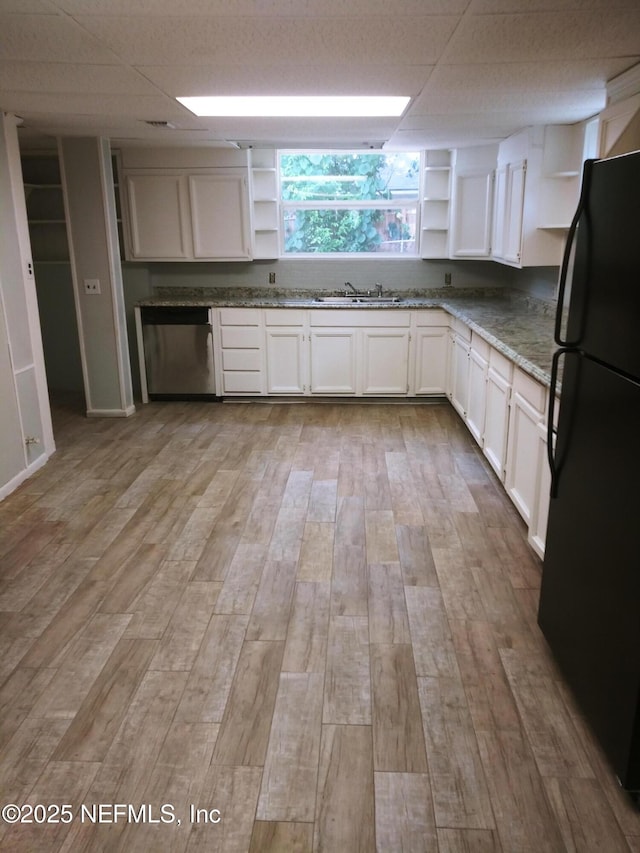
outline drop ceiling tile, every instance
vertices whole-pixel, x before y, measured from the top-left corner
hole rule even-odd
[[[640,55],[636,57],[592,59],[572,61],[520,62],[503,63],[440,65],[433,69],[428,82],[429,90],[434,90],[441,94],[449,92],[454,93],[461,89],[485,91],[498,89],[504,91],[557,91],[605,88],[606,82],[640,60]]]
[[[636,0],[471,0],[469,15],[483,14],[555,12],[568,11],[583,13],[592,10],[626,9],[631,10],[637,8]]]
[[[304,64],[311,61],[317,64],[432,64],[438,59],[458,20],[457,16],[405,17],[374,17],[370,19],[322,18],[318,19],[284,18],[241,19],[235,18],[147,18],[137,15],[123,18],[79,16],[78,22],[126,62],[138,65],[179,65],[187,61],[191,65],[215,63],[224,64],[272,65],[275,57],[279,64]]]
[[[574,115],[579,114],[586,118],[603,109],[606,104],[606,93],[604,89],[555,92],[533,91],[506,91],[495,89],[488,89],[480,94],[477,90],[462,89],[455,92],[440,93],[436,86],[434,91],[423,94],[411,108],[409,114],[410,118],[418,118],[423,115],[434,115],[459,114],[483,112],[506,112],[516,110],[527,110],[550,109],[571,111]]]
[[[594,11],[579,14],[570,12],[503,15],[465,16],[441,59],[445,63],[487,63],[558,60],[566,59],[568,55],[573,59],[614,56],[633,56],[637,54],[640,35],[640,6],[633,10]]]
[[[135,14],[160,16],[275,17],[346,17],[367,19],[373,16],[403,16],[408,15],[417,16],[447,14],[463,14],[469,0],[394,0],[392,7],[387,0],[136,0]],[[57,5],[71,15],[101,15],[126,16],[132,12],[131,0],[57,0]]]
[[[344,118],[337,119],[315,118],[289,118],[281,119],[235,117],[231,118],[208,118],[201,121],[227,139],[253,139],[265,137],[270,138],[276,137],[296,139],[314,139],[319,138],[328,139],[334,136],[341,139],[350,137],[361,142],[374,138],[388,138],[396,129],[398,119]]]
[[[50,0],[0,0],[0,15],[5,14],[57,14],[58,11]]]
[[[528,110],[515,109],[508,111],[459,114],[434,114],[430,116],[410,117],[402,121],[393,137],[400,133],[409,133],[431,135],[435,133],[446,133],[450,138],[455,138],[478,129],[479,132],[491,130],[494,136],[509,135],[519,129],[531,125],[562,123],[573,123],[581,120],[585,117],[570,111],[556,109],[552,105]]]
[[[385,65],[384,74],[379,73],[379,66],[368,64],[362,65],[280,65],[274,64],[262,66],[246,65],[216,65],[191,67],[175,66],[140,66],[136,69],[155,85],[170,95],[241,94],[404,94],[414,96],[421,91],[433,70],[433,66],[416,65],[408,67],[400,65]]]
[[[143,119],[190,120],[193,116],[177,103],[160,95],[149,96],[141,95],[128,95],[46,94],[14,92],[2,93],[2,103],[5,110],[23,115],[34,113],[85,116],[133,116]]]
[[[0,91],[11,90],[17,92],[62,93],[151,94],[157,94],[157,89],[141,75],[124,66],[33,62],[20,62],[0,61]]]
[[[227,143],[226,139],[217,136],[210,130],[187,128],[168,129],[153,127],[140,120],[115,116],[95,117],[71,116],[53,120],[49,114],[35,114],[25,119],[25,124],[20,130],[25,136],[36,132],[64,136],[94,135],[108,137],[115,145],[115,140],[139,140],[166,145],[186,144],[215,145]]]
[[[21,60],[66,62],[113,63],[117,61],[113,54],[71,20],[57,15],[28,14],[12,15],[3,13],[0,17],[0,60]]]

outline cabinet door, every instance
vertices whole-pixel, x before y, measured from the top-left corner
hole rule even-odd
[[[470,346],[468,341],[458,335],[453,335],[451,346],[450,379],[450,400],[457,412],[466,420],[468,402],[469,380],[469,352]]]
[[[155,259],[178,260],[190,257],[188,214],[185,179],[182,175],[130,174],[126,176],[126,186],[128,206],[131,249],[131,257],[137,259]]]
[[[506,491],[526,523],[530,522],[537,495],[539,464],[539,426],[544,416],[518,393],[514,392],[511,403],[508,438],[508,455],[505,480]]]
[[[488,364],[487,360],[472,347],[469,356],[469,384],[467,414],[467,425],[476,442],[482,447],[483,441],[486,401],[486,391]]]
[[[537,458],[538,480],[536,491],[536,498],[531,517],[528,534],[528,542],[540,558],[544,558],[546,535],[550,501],[551,476],[547,456],[547,433],[546,424],[540,423],[538,427],[538,447]]]
[[[248,222],[248,199],[246,179],[243,172],[224,170],[223,174],[189,175],[189,192],[190,208],[193,237],[193,258],[200,259],[233,260],[250,258],[250,242]]]
[[[500,480],[504,482],[506,459],[509,413],[509,402],[512,384],[490,366],[487,375],[487,386],[483,452]]]
[[[362,393],[366,395],[406,395],[408,390],[409,331],[405,329],[364,329],[363,334],[363,348]]]
[[[452,230],[450,241],[452,257],[479,258],[490,256],[491,246],[493,170],[482,169],[457,173],[455,177],[453,195]]]
[[[504,258],[505,234],[505,224],[507,189],[507,171],[506,167],[502,167],[496,170],[494,186],[493,216],[492,219],[492,256],[498,258]]]
[[[347,328],[328,328],[311,331],[311,392],[317,394],[356,394],[356,330]]]
[[[415,335],[415,349],[416,353],[414,366],[415,372],[414,389],[413,393],[417,395],[444,394],[446,390],[447,378],[449,332],[448,327],[417,328]]]
[[[301,331],[290,328],[269,328],[266,333],[267,337],[267,386],[269,394],[301,394],[305,393],[304,366],[304,335]]]
[[[519,263],[521,259],[523,232],[524,202],[526,171],[526,160],[518,163],[509,165],[507,176],[507,204],[505,220],[504,253],[504,259],[510,262]]]

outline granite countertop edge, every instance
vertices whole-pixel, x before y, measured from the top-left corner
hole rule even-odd
[[[400,297],[401,301],[393,302],[344,304],[320,303],[314,300],[325,293],[291,292],[265,295],[260,293],[217,292],[197,293],[179,288],[172,289],[166,288],[152,297],[136,302],[137,307],[169,307],[173,306],[216,307],[303,308],[349,311],[355,309],[376,310],[400,310],[424,308],[441,308],[460,320],[498,351],[543,385],[549,388],[553,339],[554,305],[524,295],[511,293],[507,296],[499,289],[477,291],[468,289],[454,294],[449,291],[432,291],[428,295],[411,292],[394,291],[392,295]]]

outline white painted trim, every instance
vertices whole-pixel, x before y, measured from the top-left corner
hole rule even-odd
[[[70,267],[78,333],[79,345],[86,409],[91,409],[91,390],[88,376],[87,359],[85,345],[85,337],[79,293],[79,282],[75,259],[75,254],[73,242],[73,233],[70,227],[70,216],[67,192],[67,184],[65,160],[62,148],[62,138],[58,136],[57,141],[58,154],[62,188],[70,262]]]
[[[110,417],[115,418],[124,417],[128,417],[134,414],[136,410],[134,405],[132,405],[122,409],[87,409],[86,414],[87,417]]]
[[[15,115],[4,117],[13,123],[15,130],[10,136],[5,136],[9,158],[13,164],[12,170],[13,174],[11,182],[12,196],[21,260],[21,274],[27,314],[31,354],[37,393],[42,445],[46,453],[55,452],[55,446],[45,365],[41,326],[34,273],[23,180],[20,162],[20,151],[17,130],[19,122]],[[30,266],[31,274],[26,270]]]
[[[607,95],[607,106],[616,103],[640,92],[640,63],[637,64],[608,81],[606,85]]]
[[[136,333],[141,392],[141,399],[143,404],[149,403],[148,388],[146,372],[146,368],[144,350],[144,345],[141,316],[141,310],[139,306],[134,306],[134,312]]]
[[[100,164],[99,175],[102,191],[102,197],[104,232],[104,236],[107,252],[110,275],[110,293],[112,309],[112,317],[118,369],[118,384],[121,405],[125,411],[133,402],[133,386],[128,357],[125,359],[125,352],[128,356],[128,342],[123,341],[123,326],[126,330],[126,313],[124,307],[124,298],[120,258],[116,267],[113,249],[111,226],[116,229],[117,240],[117,224],[115,218],[115,197],[113,201],[113,209],[114,217],[112,222],[108,200],[114,196],[113,174],[111,174],[111,184],[107,184],[106,166],[105,157],[109,158],[109,172],[111,173],[111,153],[108,141],[103,138],[97,138],[98,154],[98,160]],[[120,302],[116,288],[116,282],[120,288]],[[127,371],[129,375],[128,394],[126,379]]]
[[[5,484],[0,487],[0,501],[4,500],[7,496],[17,489],[20,485],[30,477],[38,470],[45,465],[52,454],[44,453],[31,463]]]

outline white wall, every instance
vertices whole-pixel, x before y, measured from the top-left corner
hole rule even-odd
[[[66,209],[72,275],[76,303],[87,412],[91,416],[128,416],[134,412],[133,395],[126,326],[125,306],[119,252],[111,156],[108,139],[68,137],[60,140],[59,150]],[[98,280],[100,290],[98,294],[88,295],[84,288],[84,280]]]

